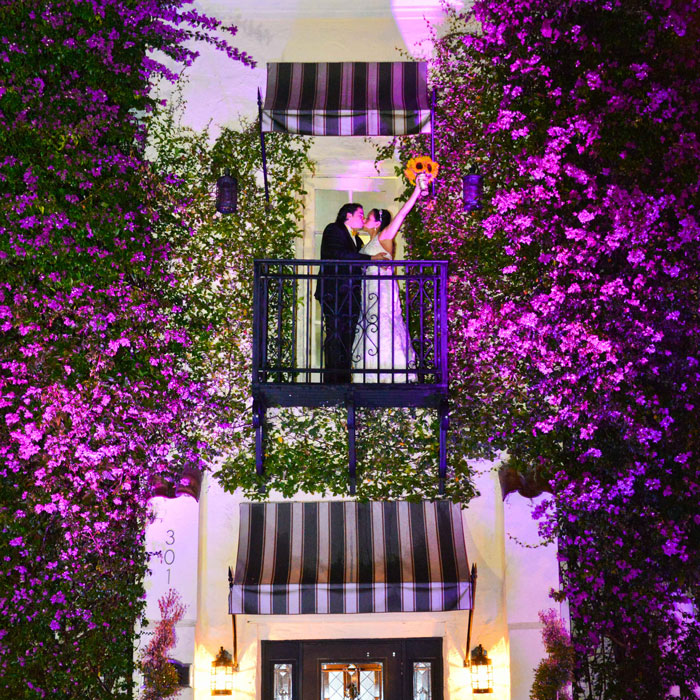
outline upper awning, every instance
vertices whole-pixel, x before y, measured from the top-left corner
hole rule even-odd
[[[262,614],[350,613],[465,610],[471,607],[471,585],[459,507],[448,502],[401,502],[312,502],[241,504],[238,554],[235,575],[231,583],[229,613]]]
[[[427,83],[427,64],[423,62],[390,62],[370,63],[347,62],[343,63],[267,63],[267,88],[262,115],[262,130],[314,135],[343,136],[396,135],[431,133],[430,104]]]

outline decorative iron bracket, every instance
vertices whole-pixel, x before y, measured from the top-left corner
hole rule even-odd
[[[232,622],[232,631],[233,653],[232,657],[233,665],[233,671],[236,672],[239,670],[237,646],[237,635],[236,618],[235,614],[231,614]],[[233,576],[230,566],[228,569],[229,589],[231,589],[233,582]]]

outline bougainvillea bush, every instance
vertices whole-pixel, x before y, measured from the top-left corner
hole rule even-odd
[[[438,96],[436,143],[440,173],[434,205],[422,210],[422,228],[414,230],[410,246],[416,258],[430,251],[451,259],[451,367],[454,435],[472,455],[507,451],[512,468],[552,480],[555,495],[544,510],[546,534],[559,537],[564,593],[570,604],[578,667],[575,691],[588,698],[661,698],[674,691],[691,698],[699,678],[697,601],[700,541],[698,431],[700,337],[698,279],[700,258],[699,163],[700,83],[698,2],[678,0],[477,0],[468,15],[452,14],[448,30],[437,39],[432,73]],[[480,212],[462,212],[461,177],[479,171],[485,179],[484,207]],[[403,143],[402,160],[426,151],[427,143]]]
[[[144,157],[144,119],[155,104],[149,90],[156,79],[176,79],[171,68],[189,64],[196,56],[187,42],[194,38],[207,41],[246,65],[252,62],[215,35],[217,23],[186,7],[185,1],[107,0],[0,2],[0,542],[0,696],[16,698],[113,698],[130,693],[134,626],[141,613],[146,557],[142,543],[150,481],[155,475],[175,476],[183,463],[200,465],[203,446],[197,437],[210,394],[188,375],[185,360],[191,342],[184,331],[180,311],[163,292],[175,283],[169,272],[169,253],[190,235],[182,216],[182,203],[168,195],[168,176],[157,172]],[[169,220],[169,238],[153,235],[154,226]],[[167,56],[170,70],[157,61]]]
[[[176,625],[183,618],[186,608],[179,593],[171,588],[157,600],[162,619],[157,622],[145,647],[140,655],[139,669],[143,675],[143,687],[138,700],[160,700],[179,695],[180,690],[177,669],[170,663],[168,654],[177,642]]]
[[[568,690],[573,677],[574,654],[569,633],[566,628],[566,624],[553,609],[539,612],[539,618],[542,625],[542,639],[547,655],[538,665],[535,670],[533,683],[530,693],[530,700],[570,700],[571,696]]]

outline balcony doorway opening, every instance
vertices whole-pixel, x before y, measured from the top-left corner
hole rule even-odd
[[[313,213],[312,225],[308,227],[306,237],[297,253],[300,258],[319,259],[323,230],[327,225],[335,220],[338,212],[343,205],[349,202],[361,203],[366,215],[372,208],[386,208],[395,213],[401,205],[394,200],[398,193],[397,178],[368,178],[362,189],[343,187],[338,180],[328,179],[327,183],[320,182],[309,185],[312,205],[310,209]],[[313,331],[309,340],[311,344],[310,352],[316,363],[320,363],[322,350],[321,335],[321,311],[319,303],[312,303],[311,314]],[[404,247],[403,236],[399,234],[397,241],[396,259],[402,259]],[[370,239],[369,234],[360,231],[359,235],[364,246]],[[304,339],[299,338],[299,351],[304,353]]]

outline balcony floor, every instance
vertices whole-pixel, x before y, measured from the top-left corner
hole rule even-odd
[[[428,384],[413,384],[363,383],[341,384],[301,383],[286,384],[259,383],[252,386],[253,397],[261,401],[268,407],[278,406],[285,407],[295,406],[314,407],[344,405],[351,403],[358,407],[385,408],[392,407],[419,407],[436,408],[447,399],[448,390],[446,385]]]

